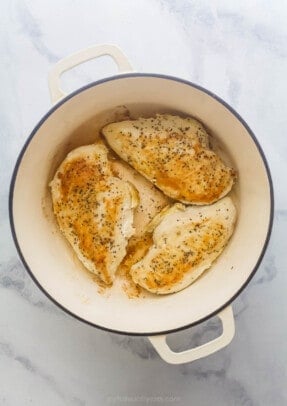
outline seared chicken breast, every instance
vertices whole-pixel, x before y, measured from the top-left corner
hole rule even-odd
[[[134,234],[133,221],[133,212],[138,203],[138,195],[136,189],[129,183],[114,176],[112,171],[107,148],[101,144],[95,144],[80,147],[69,153],[60,166],[50,184],[52,195],[53,207],[60,229],[73,248],[80,260],[88,270],[99,276],[104,283],[109,284],[113,282],[116,270],[126,253],[126,248],[129,238]]]
[[[164,114],[151,118],[141,118],[137,120],[129,120],[108,124],[103,128],[102,132],[110,146],[119,156],[154,184],[168,196],[183,203],[201,205],[210,204],[215,202],[224,196],[231,190],[235,177],[235,170],[225,165],[221,158],[209,148],[209,140],[207,132],[201,124],[195,119]]]
[[[187,207],[178,203],[167,210],[163,210],[162,214],[156,217],[155,226],[151,239],[148,243],[150,248],[145,247],[144,256],[142,256],[142,251],[138,251],[141,260],[131,266],[130,273],[134,282],[152,293],[161,294],[173,293],[182,290],[193,282],[206,270],[210,267],[212,263],[222,252],[233,232],[236,216],[236,210],[230,197],[226,197],[212,205],[201,207]]]

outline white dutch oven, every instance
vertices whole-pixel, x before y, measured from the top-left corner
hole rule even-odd
[[[184,363],[203,357],[224,347],[232,340],[234,333],[234,321],[231,303],[247,284],[259,266],[269,239],[273,216],[273,197],[270,173],[263,153],[254,135],[240,116],[228,105],[212,93],[190,82],[173,77],[153,74],[125,73],[131,71],[130,63],[117,47],[110,45],[101,45],[87,49],[58,62],[50,74],[49,83],[52,100],[55,104],[34,129],[20,153],[13,175],[10,192],[10,218],[12,231],[16,246],[23,263],[38,286],[50,299],[68,313],[93,326],[121,334],[149,336],[150,341],[163,359],[170,363]],[[93,142],[96,134],[104,124],[118,118],[124,104],[134,116],[164,111],[178,112],[197,117],[207,126],[227,152],[239,175],[233,196],[238,209],[238,220],[234,234],[228,246],[213,266],[194,284],[176,294],[145,299],[130,299],[119,289],[114,288],[108,297],[99,293],[91,275],[85,271],[58,230],[52,212],[48,185],[57,167],[68,151],[77,146]],[[120,74],[90,84],[65,97],[60,86],[60,77],[63,72],[83,62],[103,55],[110,55],[118,66]],[[190,327],[215,315],[221,319],[223,327],[222,335],[209,343],[180,353],[173,352],[166,343],[166,334]]]

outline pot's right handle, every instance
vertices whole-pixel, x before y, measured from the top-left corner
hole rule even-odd
[[[216,315],[221,319],[223,330],[222,335],[215,339],[207,343],[197,347],[181,352],[175,352],[170,349],[166,342],[166,336],[164,335],[152,336],[148,337],[150,341],[162,359],[168,363],[173,364],[181,364],[190,362],[207,356],[223,348],[229,344],[234,336],[235,330],[234,320],[232,308],[233,307],[229,306]]]
[[[57,62],[50,72],[48,80],[49,84],[50,94],[52,103],[55,103],[65,96],[65,92],[61,89],[60,82],[60,78],[63,73],[68,70],[80,64],[89,60],[94,59],[106,55],[111,56],[118,67],[118,71],[121,73],[125,72],[129,72],[133,70],[131,65],[129,61],[122,51],[117,46],[109,44],[103,44],[90,47],[73,54]]]

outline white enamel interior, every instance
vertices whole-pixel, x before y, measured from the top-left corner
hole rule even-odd
[[[254,142],[241,122],[222,104],[208,94],[189,85],[172,79],[147,76],[119,77],[113,80],[100,83],[77,94],[57,107],[37,129],[23,156],[15,182],[13,205],[13,216],[16,235],[22,254],[31,271],[43,289],[60,304],[79,317],[98,326],[129,333],[156,333],[172,330],[194,323],[219,309],[233,297],[247,280],[255,267],[267,236],[270,217],[270,189],[265,166]],[[238,220],[234,234],[227,248],[210,270],[191,286],[176,294],[142,299],[130,299],[119,289],[113,289],[111,293],[103,295],[98,293],[97,286],[89,273],[85,272],[69,246],[59,232],[52,213],[48,185],[57,167],[68,151],[77,146],[93,142],[99,129],[105,123],[116,119],[124,104],[134,116],[162,111],[179,112],[199,118],[212,132],[226,151],[239,174],[237,185],[232,193],[238,210]]]

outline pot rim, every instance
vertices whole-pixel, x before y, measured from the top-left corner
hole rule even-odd
[[[106,331],[119,334],[133,336],[153,336],[173,333],[187,329],[203,322],[216,315],[233,302],[246,287],[257,271],[265,253],[269,242],[272,230],[274,215],[274,193],[273,184],[269,167],[264,153],[255,135],[242,117],[226,102],[214,93],[190,81],[169,75],[152,73],[126,73],[115,75],[92,82],[74,91],[66,96],[50,108],[34,128],[25,142],[17,158],[11,179],[9,193],[9,217],[12,236],[19,256],[25,268],[34,282],[38,287],[52,302],[66,313],[80,321],[93,327]],[[169,80],[181,83],[197,89],[208,95],[220,103],[234,115],[245,128],[256,146],[264,165],[268,180],[270,192],[270,207],[268,228],[265,241],[260,254],[256,263],[248,278],[232,297],[221,306],[204,317],[196,321],[174,329],[156,332],[146,332],[142,333],[122,331],[101,326],[91,322],[77,315],[68,309],[51,296],[40,283],[28,265],[22,252],[18,241],[14,222],[13,211],[13,202],[15,185],[18,172],[20,166],[25,152],[31,141],[45,121],[59,108],[67,101],[88,89],[106,82],[131,77],[150,77]]]

